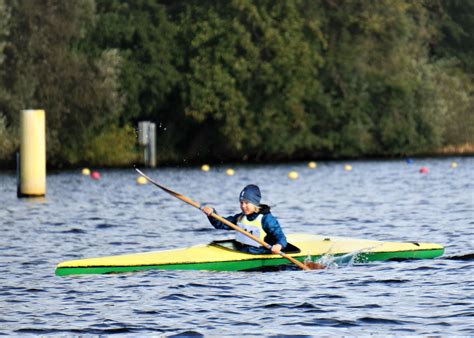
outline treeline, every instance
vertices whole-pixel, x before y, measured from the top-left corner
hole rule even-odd
[[[285,1],[263,0],[196,1],[162,0],[0,0],[0,163],[12,163],[18,147],[19,111],[28,108],[46,109],[48,162],[51,166],[100,165],[126,165],[138,160],[141,152],[137,147],[135,127],[138,121],[147,120],[157,123],[159,163],[179,163],[206,160],[223,161],[284,160],[288,159],[384,156],[401,156],[435,152],[443,147],[474,144],[473,90],[474,86],[474,0],[429,0],[417,1],[387,0],[299,0]]]

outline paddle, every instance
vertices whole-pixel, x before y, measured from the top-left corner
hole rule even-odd
[[[185,202],[198,209],[201,209],[201,205],[199,203],[195,202],[188,198],[161,185],[143,173],[139,169],[135,168],[138,173],[145,178],[151,183],[173,196]],[[270,250],[272,246],[267,243],[259,238],[256,237],[238,226],[234,224],[214,213],[211,213],[210,216],[214,218],[227,225],[233,229],[245,235]],[[304,270],[310,270],[310,267],[289,256],[283,252],[280,252],[280,255]],[[311,264],[316,264],[315,262]],[[314,268],[318,269],[316,266]]]

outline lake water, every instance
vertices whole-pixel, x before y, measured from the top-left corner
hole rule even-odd
[[[416,159],[412,165],[403,161],[350,161],[353,171],[345,171],[343,162],[320,162],[314,171],[303,164],[213,166],[208,173],[196,168],[170,168],[144,170],[149,176],[196,201],[213,205],[222,216],[239,212],[238,195],[245,184],[256,183],[261,187],[264,202],[269,204],[287,234],[299,232],[389,241],[415,241],[440,243],[446,246],[445,256],[431,260],[350,264],[323,270],[304,272],[294,268],[265,272],[151,271],[122,274],[55,277],[55,265],[65,260],[179,248],[231,237],[231,232],[214,230],[202,213],[149,184],[137,186],[135,170],[101,170],[102,180],[94,181],[76,171],[48,172],[47,195],[45,200],[17,199],[15,172],[0,172],[0,334],[17,335],[62,335],[103,334],[144,335],[267,336],[290,335],[474,335],[474,157],[436,159]],[[300,174],[297,180],[289,180],[286,174],[293,169]],[[229,166],[236,170],[235,176],[226,176],[225,171]],[[429,174],[419,174],[421,165],[429,168]],[[458,168],[450,168],[453,161],[458,163]]]

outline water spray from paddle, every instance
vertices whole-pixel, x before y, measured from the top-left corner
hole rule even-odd
[[[366,260],[363,258],[370,253],[370,251],[375,249],[381,245],[374,246],[361,249],[339,256],[337,256],[331,253],[332,245],[326,253],[314,261],[313,262],[310,255],[305,259],[304,264],[311,266],[320,266],[319,270],[320,269],[326,269],[337,268],[341,266],[351,266],[356,263]]]

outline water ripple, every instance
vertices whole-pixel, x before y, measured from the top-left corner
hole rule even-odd
[[[414,260],[345,264],[326,270],[303,273],[294,266],[260,272],[156,271],[103,275],[85,275],[62,278],[54,276],[54,266],[63,260],[134,253],[187,247],[233,236],[230,232],[214,230],[203,214],[149,185],[138,186],[134,170],[106,170],[101,181],[93,181],[72,170],[48,175],[48,196],[41,201],[16,198],[15,172],[0,172],[0,229],[2,233],[0,246],[0,335],[69,335],[249,336],[394,336],[403,335],[430,336],[474,336],[474,302],[470,296],[474,291],[473,221],[474,203],[472,199],[474,158],[466,158],[416,159],[416,163],[430,167],[429,175],[420,175],[414,165],[407,165],[405,161],[353,161],[353,172],[344,172],[342,162],[319,163],[316,170],[307,169],[306,163],[244,166],[234,166],[236,173],[232,178],[225,175],[225,165],[203,174],[198,168],[161,168],[147,170],[148,174],[198,202],[208,203],[225,216],[238,212],[238,195],[244,184],[257,183],[262,188],[263,202],[273,205],[272,211],[287,233],[306,233],[405,242],[432,242],[446,245],[446,255],[438,259],[419,261]],[[300,174],[299,180],[288,180],[287,173],[296,169]],[[455,171],[449,167],[453,159],[459,164]]]

